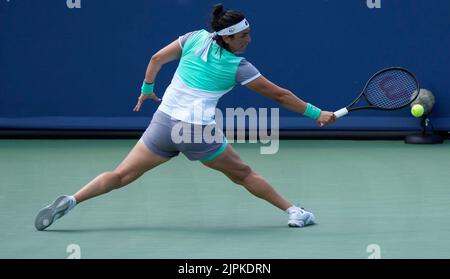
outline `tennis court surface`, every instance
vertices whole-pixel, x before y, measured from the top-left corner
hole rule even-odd
[[[82,258],[234,258],[366,258],[370,257],[393,258],[450,258],[450,203],[449,164],[450,146],[446,140],[443,145],[407,145],[400,141],[294,140],[281,140],[279,152],[273,155],[259,155],[260,144],[233,144],[240,156],[273,184],[275,188],[293,202],[305,207],[316,214],[318,225],[299,229],[287,228],[287,214],[261,200],[255,198],[220,173],[191,162],[181,155],[145,174],[142,178],[123,188],[81,204],[45,231],[37,232],[33,225],[35,214],[59,195],[73,193],[101,172],[113,169],[123,159],[136,140],[0,140],[0,167],[2,175],[0,197],[1,222],[0,258],[67,258],[76,255]]]

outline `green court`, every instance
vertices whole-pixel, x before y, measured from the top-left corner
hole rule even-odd
[[[299,140],[282,140],[277,154],[260,156],[260,144],[233,144],[242,159],[271,182],[277,190],[293,202],[310,209],[316,216],[318,225],[298,229],[286,227],[287,214],[247,193],[243,187],[235,185],[222,174],[207,168],[198,162],[191,162],[181,155],[149,172],[130,185],[81,204],[45,231],[37,232],[33,224],[36,212],[59,195],[73,193],[101,172],[112,169],[122,160],[134,144],[136,140],[0,140],[1,189],[0,194],[1,223],[0,228],[0,258],[65,258],[73,256],[72,244],[79,248],[80,258],[232,258],[236,259],[259,258],[367,258],[372,256],[384,258],[450,258],[450,233],[450,145],[447,139],[442,145],[407,145],[400,141]]]

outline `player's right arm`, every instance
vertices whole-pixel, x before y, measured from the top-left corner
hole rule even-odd
[[[248,83],[244,85],[251,90],[275,101],[284,107],[292,111],[304,114],[307,107],[307,103],[298,97],[290,91],[275,84],[263,76],[259,76],[259,77]],[[325,125],[329,124],[335,121],[336,118],[332,112],[325,111],[321,111],[320,115],[317,121]]]

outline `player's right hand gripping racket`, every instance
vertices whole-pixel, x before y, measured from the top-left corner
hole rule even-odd
[[[364,88],[358,97],[349,105],[335,112],[334,113],[337,119],[353,111],[367,109],[390,110],[396,110],[405,107],[414,101],[417,97],[419,93],[419,84],[415,76],[409,70],[398,67],[394,67],[384,69],[374,74],[367,82]],[[367,106],[354,107],[362,98],[364,98],[368,104]]]

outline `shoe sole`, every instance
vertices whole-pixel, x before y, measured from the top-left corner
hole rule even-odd
[[[291,227],[298,227],[296,228],[312,225],[316,224],[315,223],[315,218],[313,214],[310,214],[308,218],[304,223],[304,221],[300,221],[290,220],[288,222],[288,226]]]
[[[302,222],[288,222],[288,226],[291,227],[304,227],[304,223]]]
[[[63,212],[68,209],[69,205],[69,202],[64,203],[58,207],[58,206],[63,200],[67,198],[66,196],[62,196],[58,198],[53,202],[53,203],[40,210],[35,220],[35,226],[37,230],[41,231],[48,227],[55,221],[57,214]]]

